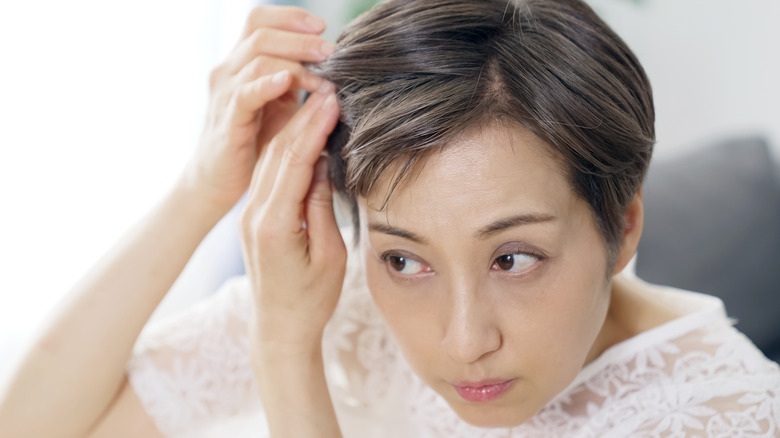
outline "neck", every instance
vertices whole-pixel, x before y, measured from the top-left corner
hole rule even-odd
[[[650,299],[647,292],[647,285],[639,279],[622,274],[617,274],[610,283],[610,302],[604,323],[586,359],[586,364],[594,360],[610,347],[646,331],[661,325],[674,319],[679,316]]]

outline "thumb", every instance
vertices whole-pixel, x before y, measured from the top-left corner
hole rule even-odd
[[[316,163],[312,182],[306,200],[306,220],[309,239],[309,246],[310,254],[313,260],[328,258],[337,250],[344,246],[336,221],[333,206],[333,195],[330,182],[328,161],[326,157],[320,157]]]

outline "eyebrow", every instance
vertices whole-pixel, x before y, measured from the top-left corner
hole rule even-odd
[[[540,214],[532,213],[513,216],[498,220],[480,229],[476,234],[479,239],[485,239],[507,229],[523,225],[551,222],[557,220],[557,217],[547,214]]]
[[[423,245],[427,244],[427,240],[424,238],[412,232],[405,230],[401,228],[379,223],[369,223],[368,227],[370,231],[380,232],[386,234],[395,236],[407,239],[419,244]]]
[[[476,237],[482,240],[486,239],[498,233],[507,229],[519,226],[540,223],[557,221],[557,217],[547,214],[537,214],[533,213],[513,216],[498,220],[484,227],[477,231]],[[428,243],[424,237],[410,231],[397,227],[385,224],[375,223],[369,223],[368,227],[370,231],[378,232],[407,239],[413,242],[424,245]]]

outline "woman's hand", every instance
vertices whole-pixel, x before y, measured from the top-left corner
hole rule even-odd
[[[251,11],[241,38],[226,60],[212,71],[210,78],[210,100],[203,132],[196,152],[185,169],[183,180],[206,200],[226,211],[234,205],[248,187],[253,171],[266,145],[287,122],[299,106],[298,90],[316,91],[324,81],[301,66],[301,62],[318,62],[326,59],[334,46],[319,36],[325,28],[325,22],[302,9],[293,7],[261,6]]]
[[[324,145],[338,118],[338,109],[332,85],[325,83],[320,91],[314,93],[269,145],[266,157],[258,166],[252,180],[246,207],[241,219],[244,257],[255,294],[257,347],[308,349],[313,346],[318,349],[324,327],[335,309],[344,277],[346,250],[335,220],[332,203],[332,194],[326,158],[320,156]]]
[[[345,272],[346,250],[334,217],[331,186],[328,176],[327,161],[319,155],[338,118],[338,109],[332,86],[326,83],[321,90],[313,94],[303,106],[271,142],[252,179],[246,206],[240,221],[244,259],[253,289],[255,305],[255,321],[251,328],[253,366],[272,437],[340,437],[340,432],[326,384],[320,347],[323,331],[337,304]]]

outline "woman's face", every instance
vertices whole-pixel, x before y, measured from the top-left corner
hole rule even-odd
[[[368,284],[374,299],[412,368],[467,422],[485,427],[514,426],[530,418],[569,384],[587,361],[592,360],[609,305],[606,247],[586,203],[571,191],[561,164],[554,159],[541,139],[522,128],[493,126],[473,132],[427,158],[407,182],[397,187],[385,208],[381,208],[394,173],[390,168],[371,195],[360,199],[361,243],[366,261]]]

